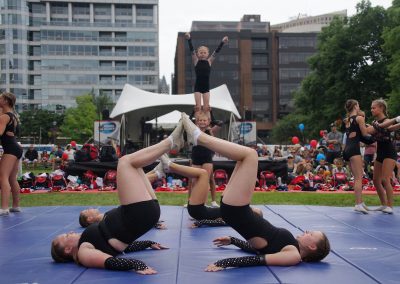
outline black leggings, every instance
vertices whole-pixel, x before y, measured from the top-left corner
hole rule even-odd
[[[189,215],[193,218],[197,220],[205,220],[205,219],[209,220],[213,220],[219,218],[221,218],[221,212],[220,208],[213,208],[207,207],[203,204],[198,205],[194,205],[188,204],[187,208],[188,210]]]

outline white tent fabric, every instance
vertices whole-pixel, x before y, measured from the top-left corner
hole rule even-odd
[[[150,124],[165,128],[174,128],[179,121],[181,117],[181,112],[177,110],[175,110],[171,112],[151,120],[147,121],[145,122]]]
[[[130,85],[126,84],[123,89],[122,93],[110,115],[111,118],[116,118],[124,115],[126,123],[125,135],[127,139],[133,140],[137,140],[141,133],[141,121],[147,121],[176,110],[190,114],[195,103],[194,94],[174,95],[159,94],[145,91]],[[222,85],[218,87],[210,90],[210,105],[216,118],[225,121],[230,119],[231,114],[240,119],[240,115],[234,103],[226,85]]]
[[[183,108],[192,111],[194,104],[194,94],[176,95],[159,94],[145,91],[130,85],[126,84],[119,99],[110,116],[112,118],[137,110],[148,109],[147,115],[152,118],[156,117],[162,114],[170,112],[162,110],[173,107],[173,109],[179,109]],[[210,104],[213,110],[217,109],[232,113],[238,118],[241,118],[233,101],[226,85],[225,84],[210,90],[211,97],[210,98]]]

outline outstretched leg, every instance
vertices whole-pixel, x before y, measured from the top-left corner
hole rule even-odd
[[[183,124],[188,137],[189,142],[195,145],[202,145],[230,159],[237,161],[234,171],[230,179],[224,192],[223,201],[225,204],[238,206],[247,205],[250,203],[257,176],[258,158],[256,151],[251,148],[229,142],[203,133],[197,126],[193,124],[187,115],[183,113],[182,116]]]
[[[121,206],[122,205],[154,199],[152,195],[149,193],[151,186],[142,168],[154,162],[158,157],[174,148],[179,148],[183,145],[182,134],[183,129],[182,124],[180,122],[171,135],[166,139],[152,146],[140,150],[131,154],[124,156],[119,159],[117,170],[117,188]]]

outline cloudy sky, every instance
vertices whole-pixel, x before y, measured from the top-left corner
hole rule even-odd
[[[287,21],[292,17],[302,14],[313,16],[335,11],[346,10],[348,15],[352,15],[356,13],[355,5],[360,1],[354,0],[279,0],[275,1],[267,0],[198,0],[194,1],[190,0],[159,0],[159,12],[160,64],[160,76],[165,75],[168,83],[170,83],[170,76],[173,71],[177,34],[179,32],[185,32],[190,30],[192,21],[239,21],[244,14],[256,14],[261,15],[261,21],[269,21],[271,25]],[[370,0],[373,6],[379,5],[386,8],[391,6],[392,0]]]

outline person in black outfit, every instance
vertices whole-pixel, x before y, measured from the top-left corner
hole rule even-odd
[[[278,228],[272,225],[260,215],[256,214],[249,206],[254,190],[257,177],[258,157],[256,151],[251,148],[229,142],[206,134],[193,124],[187,115],[182,112],[182,119],[189,143],[193,145],[202,145],[228,158],[237,162],[222,199],[220,208],[223,220],[247,240],[243,241],[229,237],[217,238],[214,242],[218,245],[234,244],[247,250],[253,252],[258,255],[224,259],[209,265],[205,271],[217,271],[229,267],[237,267],[261,265],[295,265],[303,261],[320,261],[330,252],[330,244],[325,234],[320,231],[307,231],[303,234],[295,238],[289,231],[283,228]]]
[[[31,144],[29,148],[25,153],[24,158],[24,160],[23,160],[26,166],[27,166],[30,164],[34,165],[33,166],[33,169],[35,169],[37,161],[38,162],[39,157],[38,152],[34,147],[35,146]]]
[[[113,270],[133,270],[140,274],[153,274],[157,272],[148,266],[143,262],[135,259],[116,257],[123,252],[131,252],[150,247],[158,250],[166,247],[151,241],[135,241],[141,236],[151,229],[158,222],[160,215],[160,207],[150,183],[143,170],[144,167],[154,162],[157,158],[173,149],[180,149],[184,144],[182,123],[180,123],[168,138],[159,143],[131,154],[121,157],[118,162],[117,171],[117,191],[121,206],[108,212],[105,217],[98,223],[91,224],[80,234],[75,233],[61,234],[52,241],[51,250],[52,259],[57,262],[63,262],[74,261],[86,267],[101,268]]]
[[[14,109],[16,98],[14,94],[7,92],[5,92],[0,95],[0,106],[3,110],[3,114],[0,115],[0,138],[3,149],[3,155],[0,162],[0,177],[1,199],[1,203],[0,216],[5,216],[9,215],[9,212],[19,212],[22,210],[19,206],[19,199],[20,187],[17,181],[17,176],[19,164],[19,159],[22,157],[23,151],[22,147],[18,144],[15,137],[19,121]],[[12,194],[12,206],[9,210],[9,202],[10,190]]]
[[[192,43],[190,33],[186,33],[185,36],[188,41],[189,48],[192,55],[192,60],[195,68],[196,78],[194,90],[195,102],[194,112],[196,113],[201,110],[206,111],[210,118],[210,114],[211,110],[210,105],[210,85],[209,81],[210,81],[211,66],[216,57],[217,54],[221,49],[224,44],[228,42],[228,38],[229,37],[225,36],[220,43],[215,51],[209,56],[209,48],[205,46],[201,46],[197,49],[197,53],[195,50]],[[203,98],[203,108],[201,103]]]
[[[201,145],[197,145],[192,147],[191,162],[192,166],[196,168],[201,168],[207,171],[209,177],[209,181],[211,196],[211,207],[219,207],[216,201],[216,192],[215,183],[213,175],[213,157],[215,153],[211,150]],[[216,125],[210,128],[210,120],[205,112],[199,112],[196,116],[196,125],[203,131],[207,134],[214,136],[214,133],[220,129],[220,127]],[[195,179],[191,179],[191,184],[194,185],[196,181]],[[189,187],[189,197],[191,193],[191,189]],[[204,197],[206,198],[205,202],[207,202],[207,195]]]
[[[360,141],[361,137],[369,135],[365,124],[365,120],[364,116],[360,115],[360,109],[358,101],[351,99],[346,101],[345,105],[345,109],[347,113],[347,117],[344,122],[345,124],[346,141],[345,146],[343,153],[343,158],[349,162],[350,168],[352,173],[354,177],[354,188],[355,200],[356,204],[354,210],[363,214],[367,214],[369,209],[365,204],[362,199],[362,187],[363,167],[363,163],[361,154],[360,149]]]
[[[373,135],[377,142],[377,155],[374,164],[373,181],[379,196],[381,204],[376,210],[384,213],[391,214],[393,213],[393,188],[391,182],[392,173],[396,165],[397,154],[394,147],[390,133],[391,132],[378,126],[383,125],[390,118],[387,118],[387,103],[382,99],[377,99],[372,102],[371,107],[371,112],[375,119],[373,123],[372,130],[369,132]]]

